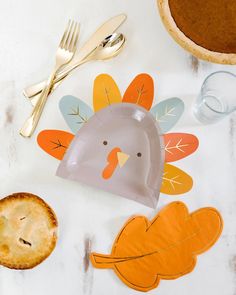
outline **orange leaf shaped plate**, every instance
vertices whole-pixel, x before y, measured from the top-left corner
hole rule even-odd
[[[175,279],[192,271],[196,264],[198,255],[208,250],[217,240],[222,232],[223,224],[222,218],[217,210],[213,208],[202,208],[190,214],[184,203],[180,202],[172,202],[161,210],[151,222],[145,216],[137,216],[130,219],[124,226],[118,235],[113,245],[112,250],[110,255],[104,255],[96,253],[91,253],[90,259],[94,267],[99,268],[111,268],[126,285],[136,290],[145,292],[157,287],[161,279]]]

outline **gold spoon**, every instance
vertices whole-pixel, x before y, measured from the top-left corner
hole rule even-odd
[[[53,85],[51,89],[51,92],[55,90],[56,88],[69,73],[79,66],[90,61],[94,60],[106,60],[114,57],[118,55],[123,48],[126,40],[123,34],[115,33],[107,37],[101,42],[99,46],[98,46],[83,59],[70,67],[68,67],[60,72],[56,77]],[[27,88],[23,92],[25,96],[31,99],[31,102],[34,106],[37,102],[41,92],[46,82],[44,81]]]

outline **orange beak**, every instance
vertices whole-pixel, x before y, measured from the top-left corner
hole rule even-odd
[[[127,161],[129,157],[130,156],[122,152],[120,148],[117,147],[113,149],[112,150],[108,155],[107,160],[108,164],[107,165],[104,169],[102,175],[104,179],[109,179],[113,174],[118,165],[120,166],[120,168],[124,166]]]

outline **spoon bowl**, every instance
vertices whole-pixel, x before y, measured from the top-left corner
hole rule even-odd
[[[124,35],[120,33],[115,33],[105,38],[93,53],[93,58],[91,59],[101,60],[105,60],[110,59],[118,55],[124,47],[126,40]]]

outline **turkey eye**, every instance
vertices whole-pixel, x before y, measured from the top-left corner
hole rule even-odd
[[[143,155],[140,153],[141,152],[137,153],[137,157],[141,157]]]
[[[107,141],[103,141],[103,145],[107,145],[109,143]]]

